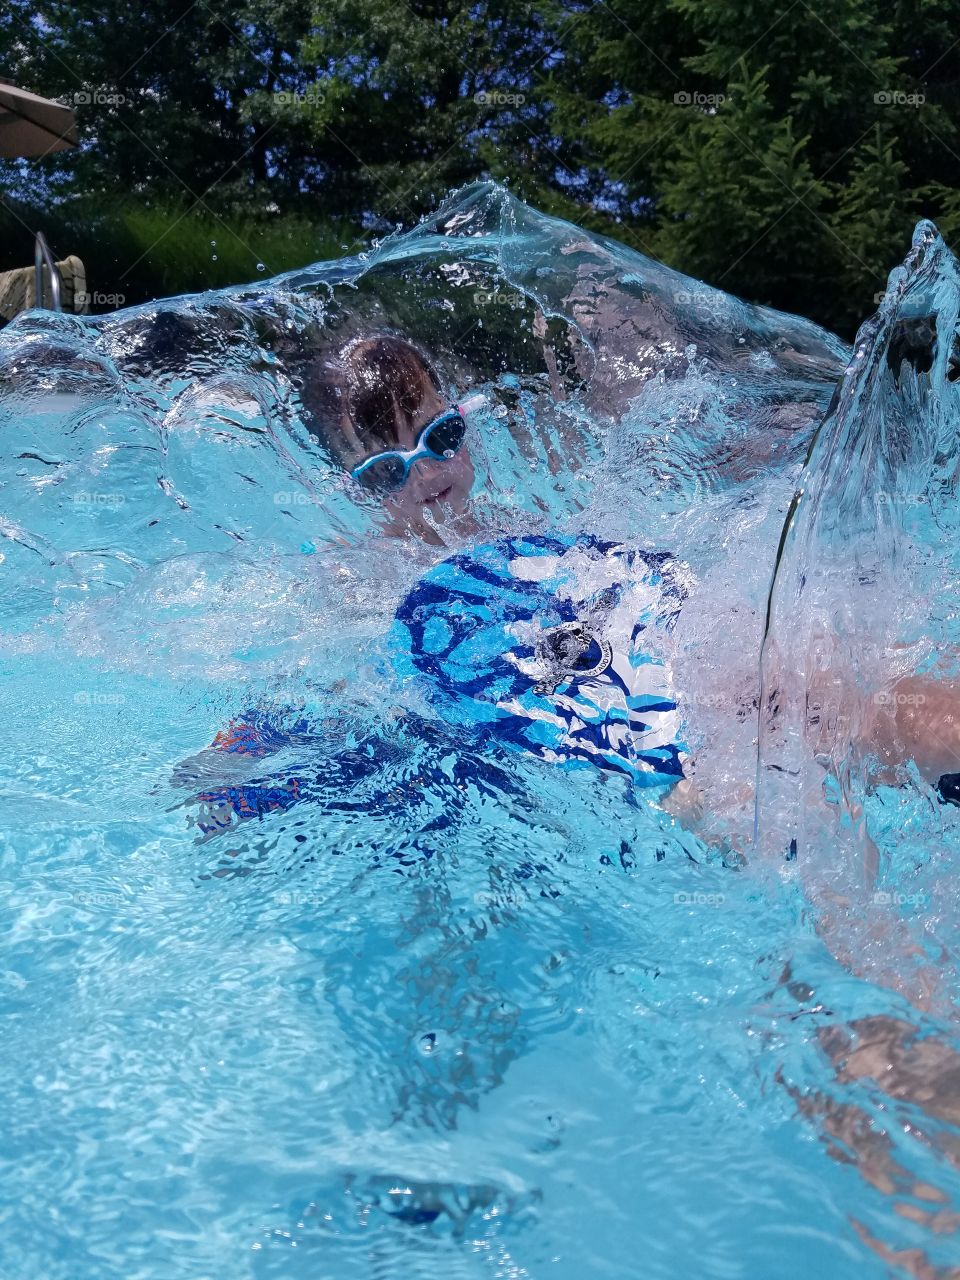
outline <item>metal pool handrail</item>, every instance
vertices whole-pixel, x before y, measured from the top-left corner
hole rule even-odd
[[[57,312],[62,312],[61,297],[61,284],[60,275],[45,237],[42,232],[37,232],[35,240],[35,284],[36,306],[43,308],[44,297],[43,265],[46,264],[50,272],[52,305],[52,309]]]

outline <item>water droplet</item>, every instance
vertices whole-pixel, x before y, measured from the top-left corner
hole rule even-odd
[[[215,262],[218,260],[218,256],[215,254],[213,254],[211,260]]]
[[[265,270],[265,264],[259,261],[256,265],[257,272],[261,272]]]
[[[210,243],[212,247],[216,247],[217,242],[215,241],[217,240],[211,240]]]

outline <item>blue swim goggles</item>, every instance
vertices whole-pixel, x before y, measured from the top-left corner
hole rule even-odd
[[[412,466],[418,459],[427,457],[442,461],[451,459],[463,444],[466,431],[466,421],[461,408],[458,406],[444,411],[429,422],[420,433],[415,448],[409,451],[391,450],[379,453],[367,458],[351,471],[351,476],[367,489],[383,492],[399,490],[405,484]]]

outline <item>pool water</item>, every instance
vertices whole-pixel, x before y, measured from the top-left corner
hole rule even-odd
[[[481,184],[453,194],[431,219],[362,255],[253,285],[86,319],[31,313],[0,334],[1,720],[8,732],[1,768],[3,1103],[1,1275],[45,1280],[400,1277],[741,1277],[947,1275],[956,1258],[958,1104],[952,1079],[957,912],[950,874],[958,822],[918,780],[878,787],[849,768],[832,830],[804,827],[795,782],[769,787],[801,736],[760,720],[760,858],[754,846],[760,649],[802,678],[806,641],[860,582],[869,529],[846,535],[842,457],[854,457],[861,492],[888,494],[892,459],[906,438],[928,442],[911,457],[913,502],[881,500],[890,559],[911,566],[913,589],[863,632],[952,644],[952,562],[933,557],[950,536],[952,388],[945,353],[932,390],[910,391],[917,369],[870,358],[889,347],[907,296],[949,321],[954,264],[931,232],[854,351],[806,321],[746,305]],[[728,852],[696,835],[612,773],[566,770],[446,723],[418,682],[400,677],[388,642],[395,608],[431,565],[486,538],[557,531],[670,550],[684,563],[688,596],[673,639],[680,700]],[[405,332],[431,353],[453,394],[483,393],[467,433],[477,472],[474,529],[437,523],[438,547],[379,538],[377,506],[354,493],[312,438],[301,370],[312,349],[374,325]],[[297,778],[297,803],[209,825],[200,797],[211,790]],[[254,707],[294,733],[269,760],[204,752],[217,733]],[[866,904],[850,900],[860,800],[882,858]],[[766,621],[780,538],[797,486],[823,494],[813,525],[791,520]],[[937,963],[943,989],[918,1010],[910,943]],[[898,379],[903,428],[870,447]],[[852,627],[840,656],[855,684],[866,664]],[[800,872],[780,846],[790,834],[801,842]],[[824,922],[839,882],[848,908]],[[886,932],[857,927],[881,912]]]

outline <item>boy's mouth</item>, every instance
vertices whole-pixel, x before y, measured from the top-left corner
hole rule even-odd
[[[424,501],[428,504],[436,502],[441,504],[449,498],[453,490],[453,484],[447,486],[443,489],[425,498]]]

